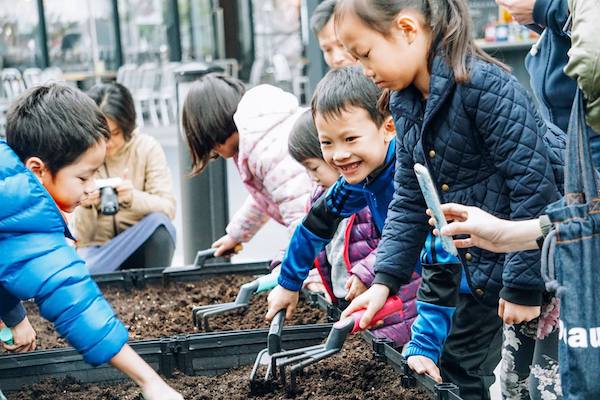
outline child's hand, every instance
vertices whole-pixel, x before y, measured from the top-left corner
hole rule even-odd
[[[442,383],[442,380],[438,366],[429,358],[424,356],[417,355],[408,357],[407,362],[408,365],[412,370],[421,375],[425,374],[429,376],[433,379],[438,383]]]
[[[270,293],[268,297],[268,310],[265,318],[269,323],[279,311],[286,308],[286,319],[290,319],[297,305],[299,298],[299,293],[297,292],[286,289],[279,285],[277,285]]]
[[[13,344],[11,345],[2,342],[2,344],[5,350],[12,352],[26,352],[35,350],[36,346],[36,332],[32,327],[27,317],[25,317],[21,322],[14,327],[11,328],[13,336]]]
[[[161,379],[148,383],[142,387],[143,395],[144,400],[183,400],[183,396],[173,389]]]
[[[89,193],[85,193],[81,200],[81,206],[88,208],[94,207],[98,207],[100,204],[100,195],[99,190],[95,190]]]
[[[211,245],[212,248],[217,248],[217,251],[215,253],[215,257],[221,256],[229,251],[233,249],[241,243],[239,242],[227,234],[226,234]]]
[[[355,275],[351,275],[346,282],[345,287],[347,291],[347,295],[345,296],[345,300],[350,301],[355,300],[353,299],[365,292],[369,288]]]
[[[528,306],[511,303],[503,299],[499,300],[498,314],[505,324],[512,325],[531,321],[540,315],[541,310],[541,306]]]
[[[372,319],[375,315],[384,305],[389,295],[389,289],[387,286],[379,284],[375,284],[353,300],[347,308],[342,312],[340,319],[346,318],[352,313],[361,309],[366,309],[360,321],[360,329],[366,329],[371,323]]]

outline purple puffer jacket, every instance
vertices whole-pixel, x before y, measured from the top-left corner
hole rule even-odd
[[[369,210],[366,208],[349,217],[345,235],[345,244],[344,257],[349,273],[356,275],[367,287],[371,287],[374,277],[374,271],[376,250],[380,239],[380,235],[372,218]],[[376,337],[393,340],[395,346],[402,346],[410,340],[412,324],[417,315],[416,304],[416,294],[421,282],[421,278],[417,273],[413,273],[411,281],[399,289],[398,295],[404,303],[404,307],[402,315],[398,313],[389,317],[384,320],[384,326],[371,331]],[[330,297],[334,303],[338,302],[332,291],[331,268],[324,249],[315,260],[315,265],[319,272]],[[324,192],[324,188],[317,188],[313,194],[313,203]]]

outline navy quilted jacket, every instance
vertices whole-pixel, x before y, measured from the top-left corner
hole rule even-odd
[[[547,147],[545,137],[549,131],[536,110],[530,97],[514,77],[497,66],[477,59],[471,61],[469,82],[457,85],[451,70],[442,57],[436,55],[431,64],[430,95],[425,103],[421,94],[413,87],[392,94],[389,104],[397,129],[397,163],[395,175],[396,192],[390,206],[377,257],[375,282],[385,284],[392,288],[409,281],[417,259],[430,228],[427,223],[426,206],[413,171],[414,162],[418,162],[428,166],[440,194],[442,203],[453,202],[479,207],[501,218],[514,220],[527,219],[539,216],[547,205],[561,198],[552,164],[552,151]],[[496,254],[476,248],[461,251],[461,260],[466,267],[468,282],[475,296],[490,306],[496,306],[499,296],[514,303],[528,305],[539,305],[544,286],[540,274],[540,252],[536,251]]]

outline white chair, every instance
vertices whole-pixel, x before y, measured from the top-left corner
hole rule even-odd
[[[5,95],[9,102],[11,101],[24,91],[25,91],[26,87],[21,74],[18,69],[12,68],[4,68],[0,74],[0,81]]]
[[[65,82],[63,71],[58,67],[48,67],[43,70],[42,75],[42,81],[45,85],[45,83],[58,82]]]
[[[31,88],[31,87],[43,84],[44,80],[43,79],[43,71],[39,68],[28,68],[23,71],[23,79],[27,88]]]
[[[150,120],[153,126],[159,126],[159,122],[157,106],[157,102],[160,96],[158,91],[159,87],[159,69],[157,65],[153,63],[145,63],[137,69],[137,73],[139,74],[138,83],[132,92],[133,92],[134,101],[136,104],[136,110],[139,110],[139,115],[138,119],[140,127],[143,127],[143,119],[144,105],[147,105]]]
[[[158,98],[162,123],[162,124],[166,126],[170,125],[170,117],[172,116],[175,121],[177,120],[177,106],[175,76],[175,71],[181,64],[177,62],[171,62],[164,65],[161,72],[160,82],[159,99]]]

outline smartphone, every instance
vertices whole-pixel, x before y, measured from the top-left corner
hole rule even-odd
[[[415,163],[414,170],[424,197],[428,208],[432,211],[432,214],[436,222],[435,227],[441,233],[441,228],[447,225],[447,222],[441,209],[441,205],[438,193],[436,189],[430,174],[427,168],[419,163]],[[453,237],[440,235],[439,237],[442,243],[442,247],[449,253],[455,256],[458,256],[458,252],[453,242]]]

